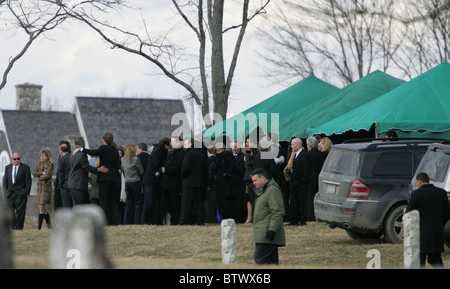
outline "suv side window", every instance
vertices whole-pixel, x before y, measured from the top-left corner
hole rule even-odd
[[[413,175],[413,163],[412,152],[401,152],[398,151],[394,152],[383,152],[380,157],[374,169],[373,174],[375,176],[392,176],[409,177]]]
[[[421,166],[420,170],[427,173],[431,180],[438,182],[443,182],[446,177],[448,168],[450,167],[450,155],[444,153],[429,151],[424,157]]]

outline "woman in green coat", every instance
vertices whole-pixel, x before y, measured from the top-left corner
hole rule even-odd
[[[262,169],[257,169],[252,172],[252,181],[254,186],[261,191],[256,192],[256,196],[253,223],[253,241],[255,245],[254,259],[257,264],[278,264],[278,247],[285,246],[285,234],[283,221],[284,207],[283,197],[279,185],[272,179],[268,179],[266,172]]]

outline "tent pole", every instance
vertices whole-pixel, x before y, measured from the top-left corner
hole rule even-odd
[[[378,129],[377,122],[374,123],[375,138],[378,138]]]

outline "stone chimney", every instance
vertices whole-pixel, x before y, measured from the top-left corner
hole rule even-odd
[[[16,110],[20,110],[39,111],[41,110],[41,93],[42,85],[38,85],[30,84],[27,82],[23,84],[16,85],[16,91],[17,95],[16,100]]]

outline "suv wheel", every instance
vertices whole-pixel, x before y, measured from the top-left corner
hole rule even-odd
[[[384,236],[387,241],[391,243],[403,243],[403,228],[402,219],[406,205],[400,205],[391,209],[388,213],[385,219],[384,230]]]

